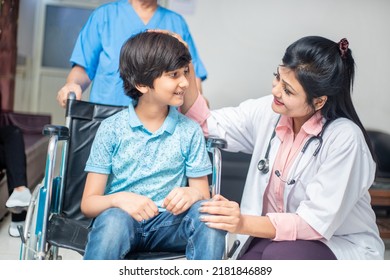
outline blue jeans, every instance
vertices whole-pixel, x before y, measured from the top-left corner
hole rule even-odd
[[[220,260],[223,256],[225,245],[225,231],[210,228],[198,218],[200,217],[199,208],[202,201],[198,201],[190,209],[183,213],[176,216],[168,212],[162,212],[157,216],[143,222],[139,222],[134,219],[126,212],[118,208],[112,208],[108,209],[97,216],[93,223],[92,229],[89,234],[84,259],[98,259],[102,260],[115,259],[124,259],[129,252],[145,252],[162,251],[175,252],[185,251],[186,258],[190,260]]]

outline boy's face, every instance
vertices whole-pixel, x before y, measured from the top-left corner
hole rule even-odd
[[[160,103],[162,105],[181,106],[184,101],[184,96],[186,91],[189,86],[188,75],[189,77],[189,68],[188,66],[181,68],[168,72],[164,72],[161,77],[157,78],[154,82],[154,89],[149,89],[152,95],[156,102]]]

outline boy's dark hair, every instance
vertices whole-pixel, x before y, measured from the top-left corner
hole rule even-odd
[[[143,94],[137,90],[136,85],[141,85],[153,88],[154,79],[161,77],[163,73],[175,70],[187,66],[191,61],[191,56],[186,46],[173,36],[165,33],[157,32],[143,32],[129,38],[124,44],[121,49],[119,66],[120,76],[122,78],[125,94],[135,100],[137,100]]]

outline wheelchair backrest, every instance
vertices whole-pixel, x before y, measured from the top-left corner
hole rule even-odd
[[[240,203],[250,163],[252,155],[240,152],[236,153],[222,150],[221,153],[222,160],[221,177],[221,194],[228,199]]]
[[[62,215],[68,218],[81,221],[89,222],[89,219],[85,218],[80,209],[80,204],[83,192],[87,174],[84,170],[87,159],[88,159],[92,143],[102,120],[126,108],[122,106],[114,106],[97,104],[83,101],[72,100],[68,100],[66,111],[66,117],[68,117],[70,137],[67,153],[67,161],[64,167],[64,182],[62,211]]]

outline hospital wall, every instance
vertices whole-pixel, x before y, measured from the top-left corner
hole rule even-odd
[[[287,46],[298,38],[309,35],[319,35],[337,41],[344,37],[348,38],[356,63],[356,78],[353,97],[357,110],[364,125],[368,128],[390,132],[390,90],[388,86],[389,81],[390,49],[390,0],[275,0],[271,1],[261,0],[194,0],[190,9],[182,12],[188,23],[200,54],[209,74],[207,79],[203,84],[203,91],[213,109],[236,105],[249,98],[257,98],[271,93],[271,83],[276,67],[279,63]],[[28,79],[34,79],[34,73],[28,73],[28,66],[23,73],[19,69],[17,100],[16,109],[48,112],[55,115],[54,121],[62,115],[62,109],[55,105],[56,92],[65,81],[66,72],[55,73],[55,77],[38,91],[45,96],[39,100],[52,100],[50,105],[32,108],[21,98],[28,95]],[[35,50],[29,53],[28,46],[35,45],[20,38],[19,46],[32,65]],[[29,18],[25,15],[20,21],[20,28],[30,26],[23,20]],[[170,6],[170,0],[163,2]],[[34,40],[34,36],[29,36]]]

